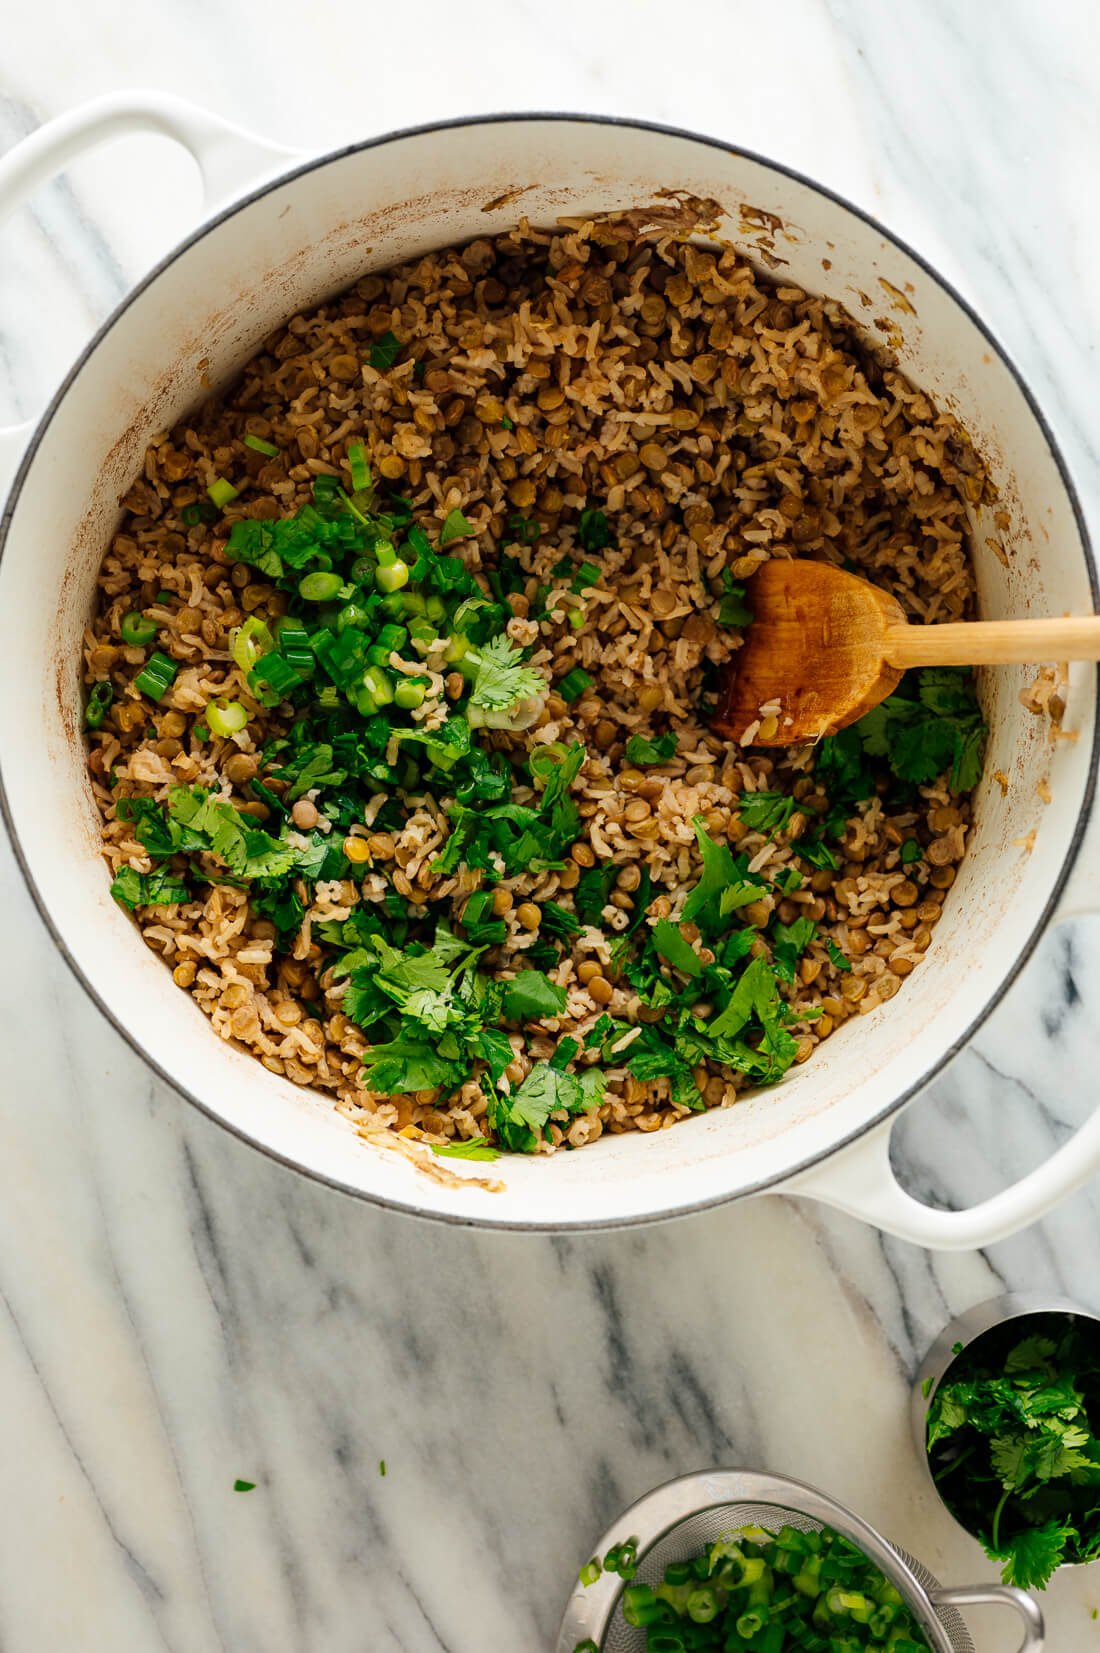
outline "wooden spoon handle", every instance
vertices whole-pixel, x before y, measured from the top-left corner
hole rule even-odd
[[[890,666],[901,669],[926,666],[979,665],[1077,660],[1100,660],[1100,616],[973,622],[888,627],[884,641],[884,657]]]

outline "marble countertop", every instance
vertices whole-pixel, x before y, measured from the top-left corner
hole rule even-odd
[[[623,1505],[668,1476],[717,1463],[789,1472],[832,1491],[954,1583],[994,1572],[928,1493],[907,1431],[909,1375],[946,1318],[1007,1286],[1099,1301],[1100,1188],[1087,1188],[1040,1226],[986,1254],[932,1256],[808,1204],[771,1196],[663,1227],[561,1240],[444,1230],[363,1207],[296,1177],[227,1136],[164,1089],[101,1019],[53,952],[5,847],[0,850],[0,1017],[7,1055],[0,1123],[0,1638],[4,1653],[535,1653],[549,1646],[577,1564]],[[181,93],[285,143],[314,149],[441,116],[519,106],[634,113],[720,135],[807,171],[886,219],[953,274],[1007,344],[1046,405],[1098,528],[1100,460],[1092,437],[1100,314],[1093,199],[1100,162],[1100,25],[1086,0],[1003,0],[997,11],[933,0],[900,9],[869,0],[794,0],[780,11],[739,0],[625,0],[350,6],[335,0],[46,4],[11,9],[0,66],[0,149],[86,96],[142,84]],[[895,1132],[899,1170],[914,1193],[966,1205],[1039,1162],[1096,1098],[1100,928],[1080,922],[1053,933],[993,1021]],[[0,420],[33,413],[95,322],[193,220],[199,195],[190,163],[161,140],[128,140],[78,167],[0,229]],[[1100,1650],[1100,1568],[1061,1575],[1045,1598],[1052,1649]],[[990,1616],[973,1624],[981,1653],[1014,1646],[1009,1626]]]

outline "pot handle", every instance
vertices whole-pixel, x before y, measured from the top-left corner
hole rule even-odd
[[[929,1592],[935,1608],[959,1608],[967,1606],[1002,1605],[1013,1607],[1023,1621],[1024,1636],[1017,1653],[1041,1653],[1044,1643],[1045,1628],[1042,1611],[1033,1597],[1015,1586],[983,1585],[952,1587],[939,1587]]]
[[[928,1206],[905,1192],[895,1178],[890,1162],[889,1148],[893,1119],[887,1120],[820,1162],[784,1181],[774,1191],[811,1198],[863,1220],[896,1237],[939,1251],[981,1250],[1033,1224],[1100,1171],[1100,1105],[1065,1143],[1032,1172],[991,1198],[962,1211],[945,1211]],[[1067,884],[1050,919],[1051,926],[1100,910],[1100,810],[1094,810]]]
[[[170,137],[188,150],[198,165],[203,180],[205,213],[209,215],[254,184],[300,157],[298,152],[266,142],[198,106],[170,94],[136,91],[105,96],[88,102],[44,124],[0,157],[0,219],[14,211],[37,189],[84,152],[113,140],[141,132]],[[0,429],[0,499],[4,496],[18,469],[36,422],[32,420]]]
[[[979,1204],[960,1211],[938,1210],[912,1197],[899,1185],[891,1166],[889,1148],[893,1120],[888,1120],[817,1164],[777,1185],[772,1191],[814,1199],[871,1224],[896,1237],[935,1251],[979,1250],[1006,1238],[1035,1222],[1090,1179],[1100,1168],[1100,1108],[1096,1109],[1073,1136],[1036,1169],[1011,1186]]]

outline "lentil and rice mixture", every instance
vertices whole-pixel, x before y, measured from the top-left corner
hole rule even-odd
[[[837,1027],[896,995],[925,952],[965,847],[974,763],[899,780],[870,739],[781,752],[730,746],[707,727],[719,675],[750,620],[744,583],[769,556],[825,557],[874,578],[918,621],[954,620],[971,611],[967,510],[988,491],[980,461],[954,421],[859,341],[842,307],[760,274],[742,255],[612,220],[513,230],[376,274],[273,333],[236,382],[150,445],[105,558],[86,646],[91,774],[116,894],[219,1036],[247,1048],[271,1071],[324,1093],[371,1138],[546,1152],[627,1130],[656,1131],[704,1108],[722,1107],[808,1058]],[[923,689],[900,708],[907,729],[931,716]]]

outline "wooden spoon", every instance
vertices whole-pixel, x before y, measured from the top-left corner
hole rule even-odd
[[[742,646],[727,666],[712,727],[730,740],[763,747],[793,746],[833,733],[858,719],[895,689],[904,671],[911,667],[1043,662],[1059,660],[1100,660],[1100,616],[912,625],[894,597],[857,576],[821,561],[772,559],[763,565],[747,584],[746,601],[754,616]]]

